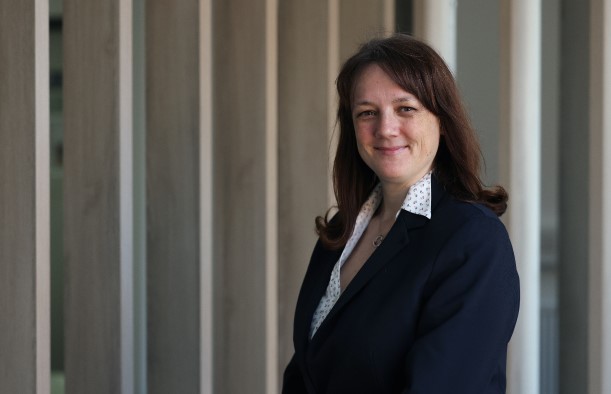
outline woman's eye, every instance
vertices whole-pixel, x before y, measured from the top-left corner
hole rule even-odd
[[[399,111],[402,112],[410,112],[415,110],[415,108],[411,107],[403,106],[399,108]]]
[[[368,111],[363,111],[358,114],[357,117],[361,118],[362,117],[368,117],[373,116],[375,115],[375,111],[371,110],[366,110]]]

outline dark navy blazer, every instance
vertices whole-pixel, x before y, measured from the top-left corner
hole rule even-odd
[[[312,339],[308,336],[313,314],[329,282],[331,272],[342,251],[327,251],[319,241],[315,247],[299,294],[294,321],[294,340],[295,354],[284,372],[283,393],[365,393],[456,394],[505,393],[507,345],[516,323],[519,306],[519,281],[511,244],[504,226],[494,213],[479,204],[461,202],[449,195],[433,177],[432,186],[432,218],[428,219],[402,210],[383,243],[379,246],[346,288]]]

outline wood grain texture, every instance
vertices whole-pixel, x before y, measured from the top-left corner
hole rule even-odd
[[[334,112],[333,103],[329,103],[329,90],[335,90],[330,81],[334,79],[338,70],[329,70],[330,23],[334,23],[330,18],[328,0],[305,1],[280,1],[279,16],[279,58],[278,81],[279,89],[278,112],[278,205],[279,227],[278,239],[279,261],[278,299],[279,321],[279,377],[283,371],[294,351],[292,338],[294,313],[297,297],[316,237],[314,229],[314,218],[325,213],[327,207],[330,144],[331,126],[328,121],[330,112]]]
[[[276,249],[269,249],[270,233],[276,232],[276,223],[268,220],[273,214],[268,201],[277,197],[268,193],[274,187],[275,175],[269,172],[268,164],[276,158],[275,141],[272,137],[275,125],[270,123],[269,112],[275,111],[273,93],[268,90],[269,78],[274,78],[275,63],[268,63],[270,46],[275,44],[277,37],[268,35],[268,23],[274,23],[277,12],[268,8],[268,0],[219,1],[213,3],[214,15],[213,84],[214,146],[214,216],[215,306],[214,391],[220,393],[274,393],[277,387],[268,387],[269,377],[277,372],[269,369],[269,360],[276,361],[277,354],[268,354],[268,348],[273,347],[268,332],[277,330],[277,322],[268,321],[277,306],[277,299],[268,299],[268,287],[276,287],[276,281],[270,282],[274,270]]]
[[[359,45],[371,38],[384,36],[393,32],[394,26],[394,2],[387,0],[339,0],[340,6],[340,60],[342,63],[357,50]],[[389,18],[390,13],[393,17]],[[392,21],[392,25],[388,24]]]
[[[63,2],[64,12],[64,158],[65,168],[64,201],[65,299],[65,341],[66,393],[119,393],[132,392],[130,352],[132,344],[129,320],[130,298],[129,269],[132,262],[129,251],[131,235],[130,226],[131,214],[129,182],[124,181],[131,173],[130,149],[131,113],[131,81],[129,71],[124,62],[129,62],[129,47],[122,46],[131,41],[131,21],[129,8],[132,2],[120,0],[100,2],[94,1],[68,0]]]
[[[49,113],[48,54],[48,6],[42,1],[31,0],[19,2],[1,2],[0,7],[0,101],[0,237],[0,358],[0,393],[29,393],[48,392],[50,371],[49,272]]]
[[[198,393],[200,388],[200,312],[200,255],[199,132],[200,113],[199,80],[199,1],[190,0],[177,2],[161,1],[148,1],[146,7],[146,61],[147,185],[147,253],[148,387],[149,393]]]

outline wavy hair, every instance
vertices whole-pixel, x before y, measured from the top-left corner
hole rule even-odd
[[[333,171],[334,191],[337,203],[337,214],[330,220],[331,208],[325,215],[316,217],[316,229],[324,246],[335,251],[344,247],[352,232],[360,209],[378,180],[374,172],[367,166],[358,153],[354,126],[352,119],[352,103],[354,87],[363,69],[370,64],[375,64],[382,68],[394,82],[404,90],[412,94],[431,112],[439,119],[441,134],[438,151],[434,160],[435,175],[447,192],[459,200],[482,203],[500,216],[506,211],[508,195],[502,186],[487,188],[480,178],[481,151],[477,137],[459,93],[455,80],[442,58],[428,45],[410,36],[403,34],[395,34],[391,37],[373,39],[363,44],[356,53],[343,64],[336,82],[339,99],[337,118],[339,126],[339,136]]]

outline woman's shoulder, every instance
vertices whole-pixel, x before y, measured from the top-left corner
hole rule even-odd
[[[448,247],[456,251],[465,251],[479,249],[483,247],[503,248],[508,250],[512,250],[511,242],[506,227],[497,215],[491,209],[480,203],[462,201],[450,196],[440,201],[433,211],[428,228],[428,236],[435,238],[436,245],[441,249]]]
[[[431,224],[431,235],[435,234],[437,249],[435,261],[432,271],[431,278],[446,278],[453,273],[464,274],[476,276],[489,275],[489,280],[495,280],[501,283],[511,277],[512,289],[519,287],[517,277],[515,258],[509,235],[504,224],[494,212],[482,204],[462,201],[454,198],[449,198],[439,204],[436,217],[433,213]]]
[[[490,222],[491,225],[504,227],[503,223],[497,215],[489,208],[483,204],[476,202],[464,201],[447,194],[434,209],[432,213],[432,218],[447,223],[454,222],[458,227],[468,222]]]

